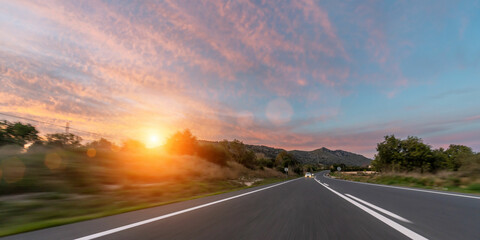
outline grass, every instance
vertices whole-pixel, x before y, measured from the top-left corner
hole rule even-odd
[[[403,173],[384,173],[364,174],[360,172],[356,174],[348,174],[336,172],[329,174],[332,176],[339,179],[379,184],[392,185],[396,186],[411,187],[428,189],[448,191],[473,194],[480,194],[480,183],[478,178],[460,177],[455,173],[447,172],[436,174]]]
[[[40,148],[31,152],[11,154],[0,154],[0,170],[3,174],[0,178],[0,220],[0,236],[4,236],[29,231],[122,213],[157,206],[209,196],[286,180],[282,173],[269,168],[249,169],[234,160],[228,161],[224,167],[196,156],[172,155],[162,151],[152,152],[116,152],[103,149],[98,151],[95,157],[86,157],[85,152],[53,148]],[[46,162],[53,155],[61,162],[59,168],[53,168]]]
[[[158,206],[210,196],[278,182],[289,179],[283,178],[266,178],[256,182],[250,186],[245,186],[236,182],[223,180],[213,181],[176,183],[158,187],[145,187],[144,189],[132,188],[121,189],[104,194],[80,196],[52,192],[37,194],[20,199],[0,201],[0,218],[9,220],[0,222],[0,236],[4,236],[51,227],[97,218]]]

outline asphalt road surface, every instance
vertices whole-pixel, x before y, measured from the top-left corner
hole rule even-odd
[[[198,199],[87,221],[10,236],[4,239],[147,239],[357,239],[480,239],[480,196],[450,193],[367,184],[331,179],[324,176],[325,172],[315,174],[315,179],[305,178]]]

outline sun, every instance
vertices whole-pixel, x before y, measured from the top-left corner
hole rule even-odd
[[[156,134],[151,134],[150,136],[149,134],[148,140],[146,146],[148,148],[152,148],[157,147],[161,145],[161,141],[160,137]]]
[[[138,130],[141,134],[141,138],[143,143],[144,143],[146,148],[156,148],[161,146],[166,143],[167,138],[166,131],[162,128],[156,128],[154,127],[150,128],[146,127]]]

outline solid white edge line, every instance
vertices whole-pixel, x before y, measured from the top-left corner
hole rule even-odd
[[[406,190],[422,192],[437,194],[452,196],[453,196],[476,199],[480,199],[480,196],[475,196],[458,194],[445,192],[433,191],[420,189],[403,187],[394,186],[378,184],[368,183],[363,182],[351,181],[340,179],[331,178],[324,175],[324,177],[329,179],[354,183],[361,184],[376,186],[383,187],[399,189]]]
[[[270,186],[259,189],[245,193],[227,198],[208,203],[175,212],[145,220],[115,228],[90,235],[75,239],[76,240],[88,240],[93,239],[125,230],[153,222],[170,217],[202,208],[216,204],[234,199],[241,197],[261,191],[265,190],[285,184],[289,182],[294,181],[301,178],[297,178]]]
[[[345,196],[326,186],[317,180],[316,180],[319,184],[326,188],[337,195],[354,205],[371,215],[389,226],[408,237],[411,239],[420,240],[424,240],[428,239],[424,237],[399,224],[368,208]]]
[[[344,194],[347,196],[367,206],[385,214],[401,221],[408,223],[412,223],[412,222],[396,214],[384,209],[370,203],[356,197],[349,194]]]

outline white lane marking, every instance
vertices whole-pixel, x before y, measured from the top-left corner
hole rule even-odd
[[[324,174],[324,177],[334,180],[342,181],[360,184],[370,185],[382,187],[392,188],[406,190],[422,192],[437,194],[452,196],[462,197],[476,199],[480,199],[480,196],[475,196],[456,194],[452,193],[433,191],[420,189],[401,187],[393,186],[377,184],[368,183],[353,181],[349,181],[341,179],[337,179],[326,177]]]
[[[401,221],[408,223],[412,223],[412,222],[396,214],[384,209],[370,203],[356,197],[349,194],[344,194],[347,196],[367,206],[385,214]]]
[[[323,183],[327,186],[330,186],[326,183]]]
[[[97,238],[114,233],[132,228],[142,225],[181,214],[192,211],[209,206],[216,204],[234,199],[241,197],[261,191],[276,187],[286,183],[300,179],[300,178],[287,181],[277,184],[259,189],[238,195],[223,199],[212,202],[182,210],[168,214],[156,217],[138,222],[126,225],[112,229],[79,238],[74,240],[88,240]]]
[[[424,237],[399,224],[368,208],[343,195],[343,194],[339,193],[332,189],[317,181],[318,183],[334,193],[349,202],[368,213],[369,214],[388,225],[411,239],[420,240],[425,240],[428,239]]]

